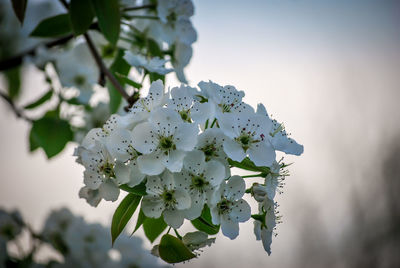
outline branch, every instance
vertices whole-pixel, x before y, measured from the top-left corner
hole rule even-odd
[[[32,55],[33,57],[36,53],[36,49],[40,46],[43,45],[48,48],[67,43],[69,40],[73,38],[73,34],[42,44],[40,44],[13,57],[0,61],[0,71],[1,71],[13,68],[20,65],[22,62],[24,57],[28,55]]]
[[[1,91],[0,90],[0,95],[9,105],[13,111],[15,115],[19,118],[23,119],[31,123],[33,122],[33,120],[25,116],[15,105],[12,99],[4,93]]]
[[[146,5],[131,7],[127,7],[122,10],[122,11],[126,12],[127,11],[131,11],[143,9],[147,9],[147,8],[149,9],[154,8],[157,6],[155,5],[150,4]]]
[[[110,71],[105,65],[100,56],[93,42],[90,37],[86,32],[84,35],[84,37],[93,57],[95,60],[101,71],[110,81],[117,90],[122,96],[125,99],[129,102],[130,97],[126,92],[124,88]]]

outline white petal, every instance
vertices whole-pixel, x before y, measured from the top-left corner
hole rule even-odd
[[[242,161],[246,156],[246,154],[242,147],[241,148],[240,144],[233,140],[229,139],[228,139],[224,141],[223,146],[224,150],[228,157],[235,161]]]
[[[232,240],[236,238],[238,236],[239,232],[239,224],[236,222],[234,222],[227,217],[223,217],[221,221],[221,225],[222,233],[226,236],[228,237]]]
[[[213,160],[212,160],[206,163],[205,173],[204,176],[205,176],[212,186],[217,186],[221,184],[221,183],[225,178],[225,167],[221,162]]]
[[[251,210],[250,206],[245,200],[241,199],[234,203],[234,205],[230,213],[230,216],[233,221],[238,222],[245,222],[250,219],[251,215]]]
[[[174,193],[174,199],[176,200],[176,204],[175,205],[177,209],[181,210],[189,208],[191,205],[191,199],[188,193],[189,192],[184,191],[180,189],[176,189]]]
[[[120,191],[117,185],[111,180],[113,179],[108,179],[100,185],[99,189],[99,196],[100,196],[107,201],[116,201],[118,198]]]
[[[186,172],[182,172],[178,173],[175,173],[174,176],[176,188],[177,188],[181,189],[185,191],[189,191],[189,187],[191,183],[191,176]]]
[[[196,102],[193,106],[191,110],[191,117],[194,122],[198,124],[204,124],[208,118],[210,120],[216,116],[214,116],[215,112],[215,106],[213,103],[209,102],[204,103]]]
[[[85,186],[81,188],[79,192],[79,197],[82,198],[86,199],[87,203],[94,207],[97,207],[101,200],[101,196],[99,196],[99,191],[97,190],[93,190],[86,186]]]
[[[85,170],[84,173],[84,184],[90,188],[90,189],[94,190],[98,189],[101,184],[103,183],[104,179],[101,175],[95,172],[91,172],[90,170]]]
[[[160,108],[154,111],[153,111],[149,119],[149,122],[153,124],[157,129],[158,133],[163,135],[165,136],[169,136],[173,134],[175,130],[182,122],[181,115],[180,117],[179,113],[174,110],[167,108]]]
[[[205,157],[203,152],[198,150],[193,150],[195,151],[188,152],[185,157],[184,162],[185,169],[189,170],[188,171],[197,175],[199,175],[204,172],[205,168],[206,168],[205,163]]]
[[[165,167],[163,164],[164,158],[166,157],[162,152],[161,154],[157,152],[151,154],[138,156],[137,163],[140,171],[145,174],[148,175],[157,175],[161,174]]]
[[[129,165],[130,167],[130,175],[128,185],[131,187],[133,187],[141,183],[145,177],[146,175],[142,173],[139,169],[138,165],[136,161],[131,161]]]
[[[163,185],[159,176],[150,176],[147,178],[146,187],[146,192],[151,196],[156,197],[162,194],[164,190],[163,187]]]
[[[256,237],[256,240],[261,240],[261,222],[257,220],[254,220],[253,225],[254,223],[254,233]]]
[[[276,150],[284,152],[287,154],[296,155],[300,155],[303,153],[304,149],[303,145],[298,144],[294,139],[288,138],[285,134],[287,133],[277,132],[271,140],[273,146]]]
[[[132,136],[134,137],[132,141],[132,146],[138,151],[144,154],[148,154],[154,151],[157,146],[158,146],[158,142],[159,142],[154,132],[153,125],[148,122],[144,122],[139,124],[134,128],[132,132]]]
[[[245,183],[242,177],[236,175],[231,177],[225,187],[225,196],[230,200],[238,200],[242,198],[245,192]]]
[[[268,254],[269,255],[271,254],[271,250],[272,236],[272,231],[270,231],[264,228],[264,229],[261,230],[261,238],[263,245],[263,246],[265,250]]]
[[[197,218],[201,215],[204,205],[204,199],[203,202],[199,201],[196,203],[192,198],[192,204],[190,208],[184,211],[185,218],[186,218],[189,220],[193,220]]]
[[[218,210],[219,209],[215,206],[210,208],[210,212],[212,217],[212,222],[215,226],[216,225],[220,224],[221,220]]]
[[[270,166],[274,163],[276,155],[274,149],[271,145],[269,141],[263,141],[265,142],[260,142],[252,144],[252,146],[248,149],[249,159],[253,161],[256,166]]]
[[[183,160],[185,156],[185,154],[183,151],[177,150],[173,150],[172,152],[171,150],[167,156],[163,158],[163,163],[166,168],[172,172],[180,172],[183,166]]]
[[[225,114],[227,113],[221,114],[219,112],[218,117],[218,123],[221,129],[225,135],[233,139],[236,137],[240,136],[240,131],[239,131],[237,126],[238,116],[233,114]]]
[[[132,133],[129,131],[125,129],[119,129],[115,131],[114,131],[107,137],[106,142],[106,146],[113,158],[114,158],[122,162],[123,162],[127,161],[130,157],[129,150],[130,152],[129,145],[131,145],[133,141]]]
[[[178,150],[179,149],[185,151],[189,151],[193,149],[197,142],[197,137],[199,130],[197,124],[183,123],[177,127],[177,128],[174,135],[174,142]]]
[[[142,200],[141,207],[142,210],[144,214],[148,217],[155,218],[159,218],[165,208],[164,202],[161,199],[153,198],[149,196],[144,196]]]
[[[165,210],[163,214],[165,222],[170,226],[175,229],[177,229],[182,225],[184,220],[183,213],[182,211],[176,210]]]
[[[159,106],[163,104],[165,96],[164,90],[164,86],[162,80],[159,79],[151,83],[151,85],[149,89],[149,93],[147,97],[151,97],[153,100],[154,105],[158,105]],[[152,108],[154,108],[153,106]]]
[[[116,177],[116,181],[121,184],[125,184],[129,182],[130,178],[130,170],[129,166],[124,164],[125,163],[117,162],[116,163],[114,169],[114,170]]]

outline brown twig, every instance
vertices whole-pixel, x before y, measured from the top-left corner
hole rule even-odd
[[[16,106],[12,99],[7,95],[1,91],[0,90],[0,95],[9,105],[13,111],[15,115],[19,118],[23,119],[31,123],[33,122],[33,120],[24,115]]]
[[[115,77],[105,65],[98,52],[93,42],[90,37],[86,32],[84,36],[90,51],[91,51],[92,55],[100,69],[109,80],[116,89],[122,96],[125,99],[129,102],[130,97],[126,92],[124,88],[118,81]]]

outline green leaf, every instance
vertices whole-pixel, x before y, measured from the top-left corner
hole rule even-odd
[[[119,77],[124,83],[129,85],[135,88],[140,89],[142,88],[142,85],[141,84],[134,81],[129,78],[128,77],[123,75],[119,73],[116,73],[117,77]]]
[[[162,51],[159,46],[157,42],[150,38],[146,40],[148,49],[151,55],[153,56],[157,56],[161,58],[163,58],[163,54]]]
[[[135,228],[132,233],[131,235],[133,235],[142,225],[147,218],[143,212],[141,208],[140,210],[137,221]]]
[[[32,130],[29,135],[29,151],[32,152],[34,151],[40,147],[36,142],[34,138],[34,134],[33,136]]]
[[[51,99],[51,98],[53,94],[53,90],[51,89],[47,92],[41,97],[35,101],[25,106],[24,109],[31,109],[35,108],[39,106],[45,102]]]
[[[152,242],[167,228],[167,224],[164,222],[163,217],[162,215],[160,218],[156,219],[147,217],[143,223],[143,226],[144,232],[147,238]]]
[[[12,6],[15,14],[22,26],[24,20],[27,3],[27,0],[11,0],[12,2]]]
[[[7,82],[8,90],[8,94],[11,99],[15,99],[19,95],[21,88],[21,71],[20,67],[14,67],[16,68],[9,69],[4,72]]]
[[[72,29],[71,28],[70,18],[68,14],[61,14],[51,17],[47,18],[41,21],[32,32],[29,36],[38,37],[57,37],[65,35],[71,33]]]
[[[163,81],[164,84],[165,82],[165,75],[161,75],[157,73],[155,73],[149,72],[150,82],[153,82],[159,79]]]
[[[112,220],[111,229],[112,243],[113,245],[115,241],[120,234],[123,230],[135,211],[140,202],[141,196],[136,195],[132,194],[128,194],[122,201],[117,208],[113,216]]]
[[[210,210],[206,204],[205,206],[200,217],[191,221],[192,224],[197,230],[202,231],[210,235],[214,235],[218,233],[220,228],[220,226],[219,225],[215,225],[212,223]]]
[[[123,85],[124,85],[124,83],[123,79],[117,76],[116,73],[118,73],[125,76],[128,74],[131,67],[123,58],[124,52],[121,48],[121,50],[119,50],[115,59],[113,63],[110,68],[110,71],[115,75],[117,80]],[[107,81],[107,86],[110,98],[110,113],[116,113],[122,101],[122,97],[121,95],[109,81]]]
[[[228,160],[229,164],[235,167],[237,167],[246,170],[253,171],[257,172],[257,171],[268,174],[269,172],[270,174],[270,169],[267,167],[259,167],[254,164],[248,157],[247,157],[240,162],[239,162],[229,159]]]
[[[59,118],[45,115],[45,117],[33,122],[30,134],[30,149],[33,150],[39,147],[43,148],[46,154],[49,159],[62,151],[67,143],[73,139],[73,133],[70,126],[68,122]]]
[[[182,241],[175,237],[171,235],[167,234],[165,234],[162,238],[158,248],[159,254],[161,258],[165,261],[169,263],[177,263],[189,260],[196,257],[196,255],[191,252],[183,243]]]
[[[71,25],[75,35],[79,35],[85,33],[89,28],[92,23],[95,14],[94,13],[93,7],[91,1],[92,0],[71,0],[70,5],[70,10],[69,14],[70,14]]]
[[[120,29],[120,9],[118,0],[91,0],[93,5],[96,16],[97,16],[100,29],[106,38],[111,44],[116,45],[117,41],[119,37]]]
[[[142,182],[142,183],[138,185],[133,187],[129,187],[128,185],[124,184],[125,185],[120,185],[119,188],[125,191],[136,195],[143,196],[147,194],[146,190],[146,186],[145,182]]]

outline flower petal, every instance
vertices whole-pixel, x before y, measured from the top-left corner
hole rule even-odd
[[[165,208],[164,202],[160,199],[159,198],[155,198],[148,196],[144,196],[142,200],[141,207],[141,208],[143,212],[147,217],[154,218],[159,218]]]
[[[198,150],[193,150],[195,151],[188,152],[185,157],[184,161],[184,165],[185,169],[194,174],[199,175],[204,172],[205,168],[206,168],[205,163],[205,157],[203,152]]]
[[[178,150],[179,149],[185,151],[190,151],[193,149],[197,142],[197,137],[199,130],[197,124],[181,123],[177,128],[174,135],[174,142]]]
[[[263,141],[265,142],[260,142],[252,144],[252,146],[248,149],[249,159],[253,161],[255,165],[260,166],[270,166],[274,163],[276,156],[275,150],[272,146],[269,141]]]
[[[184,220],[183,213],[184,212],[174,209],[175,210],[169,209],[163,212],[164,219],[166,223],[170,226],[175,229],[177,229],[182,225]]]
[[[237,222],[233,222],[228,216],[226,216],[222,218],[221,222],[221,226],[222,232],[224,235],[232,240],[236,238],[238,236],[239,232],[239,225]]]
[[[231,177],[225,187],[224,192],[225,190],[225,195],[227,198],[228,199],[232,201],[241,199],[243,196],[245,192],[245,183],[242,177],[236,175]]]
[[[89,170],[85,170],[84,173],[84,184],[90,188],[90,189],[94,190],[98,189],[101,184],[103,183],[104,179],[101,175],[95,172],[93,172]]]
[[[130,175],[129,179],[128,186],[133,187],[141,183],[145,177],[146,175],[141,172],[136,161],[132,161],[129,163],[130,171]]]
[[[209,181],[212,186],[219,186],[221,183],[225,178],[225,167],[221,162],[213,160],[207,162],[206,165],[204,177]]]
[[[116,162],[114,169],[114,170],[116,177],[116,181],[121,184],[125,184],[129,182],[130,178],[130,167],[127,165],[121,162]]]
[[[240,144],[230,139],[228,139],[224,141],[223,146],[225,152],[232,160],[241,162],[246,156],[246,154],[242,147],[241,148]]]
[[[137,162],[140,171],[145,174],[148,175],[157,175],[161,174],[165,167],[163,164],[164,158],[166,157],[164,154],[157,152],[154,153],[146,155],[142,155],[138,157]]]
[[[180,210],[186,209],[190,207],[191,205],[191,200],[190,196],[187,192],[180,189],[176,189],[174,193],[174,198],[176,202],[175,207]]]
[[[241,199],[234,203],[234,205],[231,210],[230,215],[232,221],[239,222],[245,222],[250,219],[251,215],[251,208],[249,204],[243,199]]]
[[[132,134],[134,138],[132,141],[132,146],[138,151],[144,154],[148,154],[154,151],[158,145],[159,142],[155,135],[153,127],[151,123],[147,122],[144,122],[139,124],[133,129]]]
[[[173,150],[172,152],[171,150],[167,156],[163,158],[163,163],[166,168],[172,172],[180,172],[183,166],[183,160],[185,156],[185,154],[183,151],[177,150]]]
[[[124,162],[130,159],[130,154],[129,152],[133,149],[129,149],[133,141],[133,137],[131,132],[125,129],[118,129],[114,131],[107,137],[106,142],[106,147],[110,153],[112,157],[122,162]]]
[[[120,191],[118,187],[113,180],[109,179],[108,179],[100,185],[99,189],[99,196],[100,196],[107,201],[116,201],[118,198]]]

